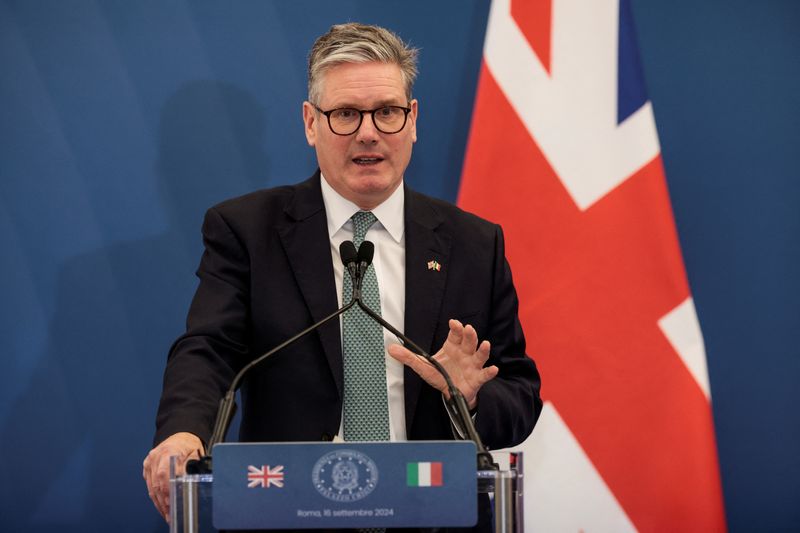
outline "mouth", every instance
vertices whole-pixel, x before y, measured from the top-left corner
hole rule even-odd
[[[379,164],[385,159],[377,155],[366,155],[352,158],[353,163],[360,166],[371,166]]]

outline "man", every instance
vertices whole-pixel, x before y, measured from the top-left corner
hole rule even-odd
[[[298,185],[260,191],[219,204],[207,212],[203,229],[205,250],[198,272],[200,283],[187,319],[187,331],[171,348],[157,420],[156,445],[144,461],[144,475],[151,499],[164,517],[168,512],[168,456],[177,455],[184,461],[201,453],[211,432],[219,400],[234,376],[245,364],[349,301],[348,280],[338,255],[341,241],[368,239],[375,243],[374,275],[378,312],[443,364],[467,400],[484,443],[492,449],[521,443],[532,430],[541,408],[538,372],[528,356],[517,312],[518,305],[499,227],[402,186],[415,141],[418,103],[410,94],[416,73],[416,52],[386,29],[358,24],[335,25],[313,45],[309,60],[309,96],[302,109],[307,141],[316,150],[319,171]],[[373,427],[356,428],[364,410],[357,398],[376,395],[385,407],[367,404],[367,410],[384,410],[380,440],[418,440],[453,439],[454,432],[441,395],[447,394],[444,382],[428,363],[415,356],[386,331],[378,341],[377,389],[364,393],[361,374],[374,374],[352,364],[361,352],[351,347],[370,334],[350,335],[351,321],[367,328],[354,308],[340,322],[331,322],[254,368],[241,387],[243,410],[239,439],[245,441],[369,440]]]

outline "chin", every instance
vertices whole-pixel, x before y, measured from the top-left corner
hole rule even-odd
[[[367,183],[362,181],[354,184],[350,189],[352,191],[353,199],[359,199],[355,202],[362,207],[367,204],[373,208],[388,198],[394,190],[393,183],[387,180],[380,180]]]
[[[351,180],[350,184],[353,191],[363,194],[378,193],[390,190],[395,182],[392,178],[379,175],[363,175]]]

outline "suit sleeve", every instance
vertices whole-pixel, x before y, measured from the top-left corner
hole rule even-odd
[[[506,256],[502,231],[498,225],[495,232],[491,302],[489,313],[487,337],[491,344],[491,354],[487,365],[497,365],[499,369],[497,377],[483,386],[478,393],[477,415],[475,419],[477,429],[485,445],[492,449],[513,446],[523,442],[532,431],[542,408],[540,393],[541,380],[536,365],[526,353],[526,344],[518,314],[519,303]]]
[[[220,213],[213,208],[206,213],[203,225],[204,252],[197,273],[200,281],[187,317],[187,330],[171,347],[164,376],[163,389],[156,421],[155,445],[173,433],[185,431],[198,435],[205,443],[209,439],[220,400],[236,373],[248,359],[249,317],[249,261],[247,251]]]

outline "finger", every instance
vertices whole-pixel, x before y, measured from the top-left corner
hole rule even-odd
[[[481,367],[487,362],[490,356],[491,345],[489,341],[485,340],[480,343],[476,352],[476,356],[479,363]]]
[[[452,330],[459,330],[463,328],[463,323],[456,319],[450,319],[448,322],[449,328]]]
[[[394,344],[390,344],[387,348],[387,352],[396,359],[402,362],[416,355],[407,348],[401,344],[396,343]]]
[[[201,454],[199,449],[189,450],[184,450],[176,454],[173,450],[166,450],[162,453],[161,458],[156,476],[156,486],[157,508],[164,519],[168,524],[170,521],[170,497],[171,481],[169,477],[170,464],[172,456],[176,456],[176,470],[175,474],[179,476],[185,475],[186,469],[186,464],[189,459],[195,458],[199,459]]]
[[[158,509],[158,502],[156,492],[154,488],[154,451],[151,451],[147,456],[143,464],[143,473],[149,496],[153,502],[154,506]]]
[[[145,480],[150,490],[155,483],[159,465],[162,455],[161,448],[156,448],[151,450],[145,460],[143,466]]]
[[[499,372],[499,368],[493,365],[482,369],[480,374],[482,382],[481,386],[495,378]]]
[[[157,504],[159,511],[166,521],[169,513],[169,471],[170,453],[163,453],[160,458],[157,470],[154,477],[154,488],[158,503]]]
[[[446,384],[441,376],[431,363],[404,347],[398,344],[388,346],[388,351],[389,355],[409,367],[430,385],[439,390],[444,392],[446,388]]]
[[[401,345],[397,344],[394,344],[389,346],[387,350],[390,356],[410,367],[418,373],[421,371],[424,372],[428,369],[434,370],[431,364],[422,357],[418,355]]]
[[[463,333],[461,343],[461,349],[463,352],[471,355],[475,352],[478,344],[478,337],[477,332],[472,325],[466,325],[463,329]]]
[[[158,482],[154,473],[148,475],[147,486],[148,491],[148,495],[157,511],[163,516],[160,493],[160,487]]]
[[[451,319],[448,324],[449,330],[447,342],[451,342],[456,345],[460,344],[463,335],[464,329],[463,324],[459,321],[455,319]]]

